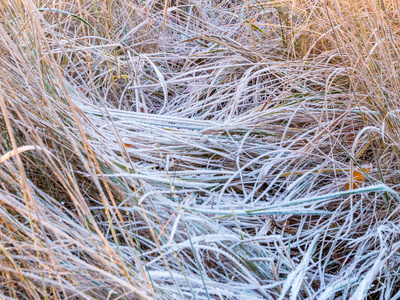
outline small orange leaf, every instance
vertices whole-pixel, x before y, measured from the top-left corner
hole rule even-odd
[[[133,146],[129,144],[124,143],[124,146],[127,148],[133,148]]]
[[[353,181],[349,180],[349,182],[345,184],[346,190],[354,189],[358,188],[360,184],[364,181],[366,177],[364,173],[361,170],[357,169],[353,171]],[[371,169],[371,167],[364,167],[362,168],[365,173],[369,173]]]
[[[82,66],[75,69],[79,72],[83,72],[86,71],[87,68]]]

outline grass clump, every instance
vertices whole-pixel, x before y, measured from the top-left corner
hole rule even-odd
[[[0,294],[5,299],[400,299],[399,254],[399,107],[400,83],[398,71],[400,28],[398,22],[400,9],[396,1],[341,0],[335,1],[284,0],[280,1],[102,1],[68,0],[64,1],[8,0],[0,4]]]

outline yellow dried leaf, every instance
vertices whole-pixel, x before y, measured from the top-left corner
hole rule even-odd
[[[358,188],[360,184],[364,181],[366,177],[364,173],[360,170],[359,169],[355,169],[353,172],[353,179],[352,183],[350,178],[349,182],[345,184],[346,190],[354,189]],[[369,173],[371,169],[371,167],[364,167],[362,168],[365,173]]]

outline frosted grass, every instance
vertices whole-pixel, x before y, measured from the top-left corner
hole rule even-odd
[[[399,179],[398,69],[398,7],[394,1],[345,1],[328,3],[316,1],[245,2],[200,2],[72,1],[48,3],[10,0],[0,4],[0,128],[0,296],[5,299],[374,299],[399,299]]]

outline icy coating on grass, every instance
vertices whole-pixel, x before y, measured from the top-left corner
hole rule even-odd
[[[400,28],[398,22],[400,10],[396,1],[311,1],[306,0],[256,1],[103,1],[69,0],[65,1],[7,0],[0,4],[0,298],[9,299],[364,299],[400,299],[399,252],[400,246],[399,207],[400,83],[398,75]]]

